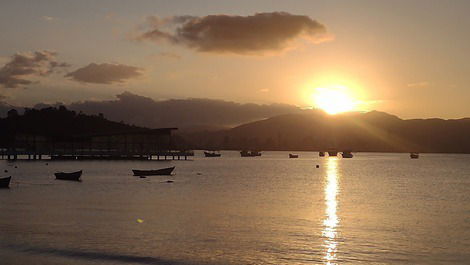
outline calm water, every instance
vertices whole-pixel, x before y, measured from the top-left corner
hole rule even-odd
[[[242,158],[235,152],[223,152],[223,158],[196,157],[194,161],[156,162],[48,162],[0,162],[0,170],[8,169],[13,178],[10,190],[0,190],[0,264],[459,264],[468,264],[470,260],[470,155],[423,154],[419,160],[410,160],[407,154],[375,154],[357,153],[353,159],[319,158],[315,153],[300,153],[300,159],[287,159],[287,152],[267,152],[256,158]],[[159,176],[142,179],[131,176],[131,168],[158,168],[176,164],[175,176]],[[84,169],[83,183],[54,180],[52,172]],[[175,180],[170,184],[164,182],[169,179]]]

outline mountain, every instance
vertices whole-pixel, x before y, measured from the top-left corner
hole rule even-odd
[[[270,150],[324,150],[335,149],[340,150],[390,152],[432,152],[455,153],[470,153],[470,118],[450,120],[436,119],[416,119],[404,120],[392,115],[382,112],[375,111],[364,113],[347,113],[336,115],[328,115],[318,110],[304,110],[293,113],[278,115],[273,117],[243,124],[229,129],[213,126],[200,126],[193,130],[178,130],[174,138],[178,144],[177,148],[210,149],[229,149],[236,150],[247,149]],[[40,135],[57,138],[66,137],[79,134],[114,133],[134,130],[139,131],[145,128],[108,120],[102,115],[89,115],[69,110],[64,106],[39,109],[25,109],[23,115],[14,113],[6,118],[0,119],[0,143],[7,143],[15,133]]]
[[[0,119],[0,142],[4,143],[11,139],[16,135],[20,134],[45,136],[58,139],[63,138],[67,138],[74,135],[79,135],[138,131],[145,129],[140,127],[132,126],[107,120],[103,116],[93,115],[78,114],[74,111],[68,110],[63,106],[57,108],[51,107],[40,109],[26,109],[22,115],[15,112],[7,118]]]
[[[156,101],[150,98],[137,95],[125,91],[124,93],[117,95],[117,99],[104,101],[86,101],[73,103],[67,106],[69,109],[88,114],[97,114],[101,113],[111,120],[116,121],[122,121],[126,123],[152,128],[165,127],[177,127],[191,131],[198,130],[218,130],[257,120],[282,114],[300,112],[299,108],[294,106],[282,104],[261,105],[255,104],[242,104],[220,100],[202,99],[173,99],[160,101]],[[45,107],[45,104],[35,106],[37,107]]]
[[[8,104],[4,102],[0,102],[0,117],[5,117],[7,116],[7,112],[12,109],[21,109],[23,108],[18,108],[14,106]]]
[[[331,149],[361,151],[404,152],[435,152],[458,153],[470,153],[470,118],[453,120],[431,119],[420,119],[404,120],[386,113],[375,111],[364,113],[348,113],[331,116],[317,110],[308,110],[301,113],[286,114],[241,125],[231,129],[216,132],[194,133],[183,135],[195,148],[206,149],[232,149],[236,150],[245,149],[272,150],[326,150]]]
[[[294,105],[278,104],[263,105],[250,103],[244,104],[220,100],[204,99],[173,99],[157,101],[147,97],[141,96],[128,92],[124,92],[116,96],[116,99],[100,101],[86,101],[76,102],[66,105],[60,102],[53,104],[39,103],[32,107],[35,109],[41,109],[49,107],[58,107],[64,105],[69,109],[81,113],[92,115],[97,115],[102,114],[110,120],[149,128],[172,127],[177,127],[181,130],[190,132],[199,131],[215,131],[230,128],[237,125],[270,117],[283,114],[300,112],[302,110]],[[0,101],[0,117],[6,117],[7,111],[13,108],[17,109],[19,113],[23,113],[26,108],[10,105]]]

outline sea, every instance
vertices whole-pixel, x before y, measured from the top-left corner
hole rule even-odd
[[[296,152],[300,158],[288,159],[289,152],[263,152],[262,157],[241,157],[236,151],[221,151],[221,158],[204,158],[202,151],[196,151],[189,161],[0,161],[0,176],[12,176],[10,188],[0,190],[0,265],[30,264],[158,264],[199,265],[268,264],[470,264],[470,154],[421,154],[419,159],[410,159],[407,153],[354,153],[354,158],[320,157],[314,152]],[[140,178],[132,175],[131,169],[157,169],[175,165],[174,175]],[[53,172],[83,170],[82,182],[56,180]]]

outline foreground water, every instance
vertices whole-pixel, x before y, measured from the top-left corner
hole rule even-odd
[[[0,264],[351,264],[464,264],[470,262],[470,155],[423,154],[420,159],[412,160],[405,154],[377,154],[357,153],[353,159],[319,158],[315,153],[300,153],[300,159],[287,159],[287,152],[267,152],[256,158],[242,158],[235,152],[223,152],[221,158],[195,157],[193,161],[156,162],[120,161],[44,162],[0,162],[1,173],[6,169],[13,178],[10,190],[0,190]],[[144,179],[131,176],[131,168],[147,169],[164,167],[168,165],[176,165],[175,176],[157,176]],[[84,170],[82,183],[54,180],[53,171]],[[165,183],[169,178],[175,183]]]

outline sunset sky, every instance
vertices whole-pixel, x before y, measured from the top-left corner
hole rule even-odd
[[[230,1],[159,1],[153,0],[126,1],[112,0],[90,1],[85,0],[29,1],[0,1],[0,99],[14,105],[33,105],[39,102],[61,102],[68,103],[80,100],[104,100],[126,91],[156,99],[183,98],[210,98],[239,102],[268,103],[283,103],[306,107],[318,106],[318,93],[323,89],[342,90],[354,103],[352,110],[366,111],[374,109],[389,112],[404,118],[455,118],[470,117],[470,1],[409,1],[281,1],[244,0]]]

